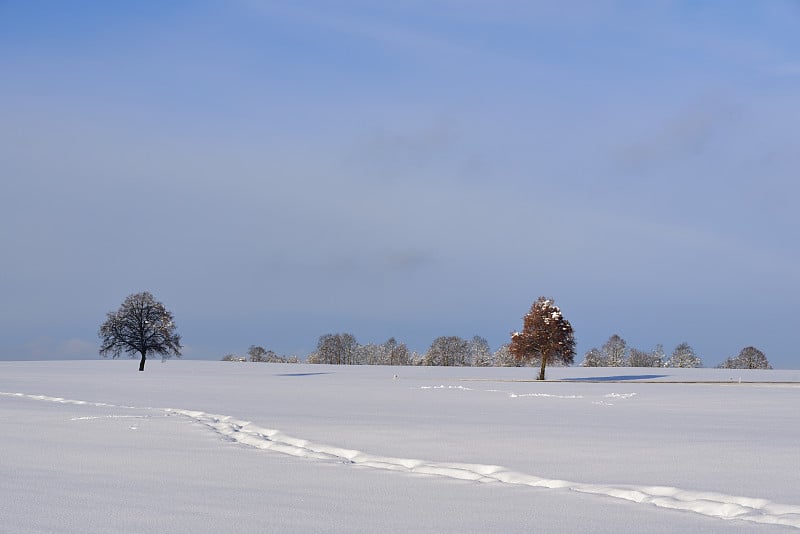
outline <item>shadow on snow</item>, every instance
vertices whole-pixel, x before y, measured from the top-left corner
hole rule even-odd
[[[273,375],[276,376],[295,377],[308,376],[321,375],[330,374],[334,374],[330,372],[309,372],[305,373],[285,373]]]
[[[645,380],[657,379],[666,377],[669,375],[658,375],[652,374],[650,375],[624,375],[614,376],[592,377],[564,378],[563,381],[597,382],[616,381]]]

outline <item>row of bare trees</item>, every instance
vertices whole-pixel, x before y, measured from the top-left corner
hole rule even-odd
[[[606,342],[601,348],[595,347],[586,352],[581,366],[588,367],[652,367],[695,368],[703,366],[702,360],[688,343],[683,342],[676,346],[671,355],[667,357],[661,344],[656,345],[654,349],[649,351],[633,348],[629,348],[625,340],[615,333]]]
[[[316,351],[307,357],[307,363],[359,365],[409,365],[411,358],[409,350],[404,343],[398,343],[393,337],[382,344],[372,344],[360,345],[351,333],[340,333],[336,334],[325,334],[319,338]]]
[[[287,356],[279,355],[272,350],[268,350],[261,346],[255,345],[251,345],[248,350],[246,356],[241,356],[234,354],[228,354],[223,357],[222,361],[256,362],[271,363],[300,363],[300,359],[295,356]]]
[[[456,336],[442,336],[435,339],[425,353],[421,354],[409,350],[406,344],[392,338],[381,344],[372,343],[360,345],[352,334],[347,333],[325,334],[319,338],[316,351],[308,356],[306,363],[366,365],[402,365],[453,366],[512,366],[518,364],[508,350],[508,344],[492,353],[486,340],[478,335],[469,340]]]
[[[700,357],[688,343],[683,342],[676,346],[671,355],[667,357],[661,344],[656,345],[653,350],[647,351],[628,346],[625,340],[618,335],[614,333],[601,348],[595,347],[586,352],[581,366],[588,367],[641,367],[694,368],[703,367],[703,363]],[[741,369],[768,369],[772,368],[763,352],[751,345],[742,349],[738,355],[727,358],[718,368]]]
[[[406,344],[392,338],[381,344],[371,343],[360,345],[353,334],[345,333],[320,335],[316,350],[305,358],[305,363],[316,364],[350,365],[425,366],[444,366],[509,367],[533,365],[538,366],[542,361],[535,357],[528,361],[518,360],[510,350],[510,344],[504,344],[492,353],[487,340],[480,336],[467,339],[456,336],[442,336],[435,339],[427,351],[421,354],[409,350]],[[300,359],[295,356],[281,356],[270,350],[255,345],[250,347],[245,355],[228,354],[223,357],[222,361],[281,363],[299,363]]]
[[[442,336],[435,339],[427,351],[422,354],[410,351],[406,344],[391,338],[382,344],[359,344],[353,334],[346,333],[320,335],[316,351],[307,357],[306,363],[403,366],[407,365],[499,367],[526,366],[541,366],[542,358],[538,353],[529,358],[517,358],[511,350],[513,344],[505,344],[492,353],[487,340],[477,335],[468,340],[457,336]],[[680,343],[668,357],[660,344],[650,351],[629,347],[624,339],[615,333],[601,348],[595,347],[586,352],[581,367],[605,367],[694,368],[703,366],[702,360],[688,343]],[[741,369],[772,369],[763,351],[751,346],[743,348],[740,353],[725,360],[718,368]],[[223,361],[241,361],[275,363],[300,363],[298,356],[284,356],[253,344],[244,356],[229,354],[223,357]],[[553,358],[548,365],[567,365],[571,363],[562,358]],[[521,333],[515,333],[514,337],[519,340]]]

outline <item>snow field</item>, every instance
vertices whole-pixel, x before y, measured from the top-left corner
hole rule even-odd
[[[579,492],[606,496],[678,510],[684,510],[726,519],[734,518],[752,522],[785,525],[800,528],[800,506],[776,504],[764,499],[752,498],[708,492],[689,491],[670,487],[648,486],[608,486],[576,483],[563,480],[546,479],[532,475],[517,473],[496,465],[467,464],[425,461],[418,459],[384,457],[312,442],[287,436],[276,430],[263,429],[244,421],[240,421],[227,417],[183,410],[170,410],[170,412],[187,416],[233,441],[257,448],[271,450],[295,456],[340,461],[366,467],[433,475],[480,482],[497,482],[555,489],[568,489]],[[609,394],[613,397],[629,398],[630,394],[623,395]]]
[[[800,502],[798,491],[797,415],[783,405],[797,400],[800,389],[791,386],[606,383],[547,383],[509,382],[505,372],[479,380],[460,369],[352,368],[187,362],[152,365],[141,377],[127,361],[29,365],[2,364],[0,408],[12,401],[16,409],[0,418],[0,423],[13,421],[20,409],[51,420],[39,428],[83,425],[80,431],[101,441],[109,425],[132,436],[155,425],[167,437],[178,425],[209,430],[201,442],[216,454],[246,449],[269,453],[246,457],[243,469],[284,456],[297,459],[291,464],[307,487],[336,465],[334,486],[352,476],[361,479],[366,471],[407,473],[415,496],[431,493],[477,525],[492,519],[509,532],[530,530],[531,513],[526,504],[546,501],[562,515],[550,515],[537,507],[538,521],[552,521],[552,532],[569,532],[591,521],[595,532],[631,530],[614,517],[615,502],[627,503],[624,516],[646,522],[634,529],[641,532],[666,532],[689,528],[703,532],[739,531],[800,528]],[[295,503],[294,508],[311,514],[309,521],[319,531],[357,531],[367,523],[338,509],[349,522],[329,521],[329,528],[313,522],[314,511],[330,510],[330,499],[317,501],[326,492],[317,487],[317,495],[304,495],[311,508]],[[412,497],[422,514],[402,527],[408,531],[448,531],[461,522],[446,513],[437,519],[423,511],[427,505]],[[430,478],[485,483],[481,501],[459,500],[451,484],[444,491]],[[509,498],[508,488],[534,487],[528,495],[513,491],[511,516],[500,518],[484,508],[500,506],[495,497]],[[161,456],[179,453],[149,441],[140,454],[153,457],[164,473],[172,472]],[[274,510],[288,531],[303,531],[283,508]],[[115,446],[93,452],[109,461],[124,463]],[[39,438],[57,449],[68,433],[45,434]],[[269,482],[270,495],[297,487],[283,480]],[[79,411],[52,422],[50,405]],[[0,466],[22,481],[32,477],[30,470],[15,471],[3,461]],[[729,467],[725,473],[705,465],[714,455]],[[127,500],[138,501],[137,485],[150,484],[134,478]],[[387,504],[386,517],[397,515],[402,504]],[[409,502],[409,496],[390,493],[389,502]],[[13,386],[36,384],[36,391],[12,391]],[[464,514],[464,508],[474,504],[484,515]],[[5,425],[0,425],[4,438],[19,437]],[[729,414],[733,398],[741,403],[734,417]],[[196,474],[179,473],[191,487]],[[10,452],[26,457],[11,439]],[[236,483],[217,473],[215,483]],[[206,453],[182,445],[199,459]],[[628,440],[613,439],[627,430]],[[81,450],[65,449],[80,459]],[[580,514],[568,508],[580,503]]]

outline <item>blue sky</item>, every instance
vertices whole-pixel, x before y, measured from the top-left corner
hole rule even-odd
[[[506,342],[538,295],[552,296],[576,329],[579,356],[616,333],[641,350],[688,342],[710,367],[750,344],[762,349],[775,367],[799,367],[795,327],[800,290],[797,199],[800,193],[800,2],[547,2],[448,0],[393,2],[266,1],[64,2],[0,0],[0,245],[3,251],[0,359],[96,358],[98,325],[131,293],[149,290],[173,312],[189,358],[218,358],[257,343],[280,353],[307,355],[323,333],[352,332],[362,344],[394,337],[422,353],[438,335],[485,336],[493,349]]]

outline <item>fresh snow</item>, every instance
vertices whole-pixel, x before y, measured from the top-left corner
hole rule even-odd
[[[531,380],[536,371],[529,368],[360,367],[187,361],[152,362],[139,374],[135,360],[88,362],[0,362],[0,517],[7,532],[216,532],[229,530],[299,532],[623,532],[796,532],[800,527],[800,371],[752,371],[701,369],[552,368],[545,383]]]

